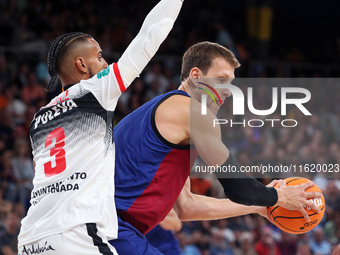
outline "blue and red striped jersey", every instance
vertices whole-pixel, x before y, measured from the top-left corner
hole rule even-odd
[[[183,91],[175,90],[154,98],[124,118],[114,129],[114,138],[116,150],[115,189],[115,197],[116,207],[123,220],[127,221],[144,234],[145,234],[163,220],[173,206],[189,175],[193,162],[190,162],[190,145],[184,146],[171,143],[162,137],[158,131],[155,122],[155,113],[158,106],[168,98],[174,95],[181,95],[189,97],[189,95]]]

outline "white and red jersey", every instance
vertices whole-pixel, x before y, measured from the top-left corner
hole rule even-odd
[[[27,215],[22,222],[22,226],[19,238],[19,245],[29,243],[50,235],[63,232],[78,225],[88,223],[95,223],[104,227],[108,237],[116,238],[117,234],[117,223],[114,200],[114,164],[115,160],[114,145],[112,133],[113,127],[113,115],[119,96],[126,89],[120,76],[117,64],[113,64],[90,79],[82,81],[72,86],[55,98],[51,102],[36,113],[30,127],[30,134],[35,164],[34,188],[31,194],[31,206]]]
[[[113,113],[120,95],[142,71],[170,32],[182,6],[183,0],[161,0],[150,12],[145,19],[140,31],[122,55],[117,64],[110,65],[107,69],[103,70],[90,79],[82,81],[72,86],[53,100],[36,114],[30,126],[30,133],[36,172],[33,182],[34,186],[31,197],[31,206],[27,215],[23,220],[19,236],[19,246],[35,242],[44,237],[60,233],[79,225],[87,223],[95,223],[104,230],[108,239],[117,238],[117,219],[114,201],[114,166],[115,158],[112,128]]]

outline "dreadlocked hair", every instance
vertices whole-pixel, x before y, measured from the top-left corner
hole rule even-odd
[[[55,89],[58,77],[57,74],[59,66],[59,61],[64,54],[63,53],[67,52],[67,48],[71,45],[67,44],[72,40],[72,43],[75,43],[79,38],[84,39],[91,38],[93,37],[85,33],[79,32],[70,32],[72,33],[67,33],[60,36],[55,39],[51,45],[51,46],[48,53],[47,60],[47,66],[49,74],[51,78],[46,88],[47,91],[51,92]]]

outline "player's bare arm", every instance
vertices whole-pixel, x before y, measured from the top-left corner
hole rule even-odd
[[[190,145],[190,98],[182,95],[175,95],[170,97],[161,103],[158,107],[155,114],[155,120],[157,129],[164,139],[174,144],[185,145]]]
[[[182,226],[182,222],[181,221],[178,217],[174,209],[171,209],[171,210],[165,218],[159,224],[162,228],[166,230],[173,231],[177,232],[181,230]]]
[[[247,206],[239,204],[233,202],[229,199],[218,199],[206,196],[199,195],[195,194],[190,191],[190,179],[188,178],[175,204],[174,208],[179,218],[183,221],[208,220],[214,220],[238,216],[244,215],[252,213],[258,213],[264,216],[265,212],[265,208],[257,206]]]

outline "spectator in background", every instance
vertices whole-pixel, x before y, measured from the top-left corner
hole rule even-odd
[[[45,100],[46,98],[46,93],[43,87],[37,82],[36,75],[35,73],[30,73],[28,78],[28,82],[26,86],[22,89],[22,93],[21,94],[23,101],[28,105],[32,104],[35,105],[41,100]]]
[[[13,130],[13,121],[8,111],[4,110],[0,110],[0,138],[5,144],[8,149],[11,149],[13,146],[12,142],[13,142],[12,132]]]
[[[24,124],[25,114],[27,106],[26,105],[21,99],[15,98],[15,89],[12,87],[8,87],[5,92],[5,96],[7,100],[6,109],[13,120],[13,124],[16,125],[20,125]]]
[[[127,107],[127,112],[130,113],[137,109],[138,108],[142,105],[140,96],[138,94],[134,93],[130,95],[129,101]]]
[[[313,239],[311,240],[309,244],[311,249],[314,254],[323,255],[330,255],[331,253],[331,245],[328,241],[324,239],[324,233],[322,228],[321,227],[317,227],[313,232]]]
[[[0,190],[0,231],[3,227],[3,223],[7,215],[13,208],[13,204],[5,200],[3,200],[3,197],[1,189]],[[0,183],[0,188],[1,186],[1,181]]]
[[[222,233],[225,240],[231,243],[234,243],[235,241],[235,237],[234,233],[228,226],[228,219],[221,219],[216,221],[217,225],[217,226],[212,228],[212,233],[218,232]]]
[[[335,244],[340,242],[340,200],[338,200],[338,205],[334,208],[332,217],[328,217],[327,220],[327,221],[324,226],[324,229],[326,236],[330,242],[335,243]]]
[[[302,242],[298,244],[297,251],[296,255],[312,255],[312,253],[308,243],[306,242]]]
[[[25,121],[24,126],[27,131],[28,134],[29,126],[33,118],[35,113],[37,112],[38,108],[37,106],[28,105],[25,114]]]
[[[217,31],[216,42],[217,43],[231,50],[234,54],[236,58],[239,58],[239,55],[235,46],[234,40],[230,33],[223,24],[224,23],[218,22],[217,21],[214,25],[215,30]]]
[[[11,81],[11,75],[8,69],[6,58],[2,56],[0,56],[0,84],[3,88],[7,88],[9,85]]]
[[[158,84],[156,91],[158,93],[157,95],[165,93],[170,83],[170,82],[165,76],[162,72],[162,68],[159,62],[154,62],[151,69],[147,72],[144,78],[145,82],[148,84],[146,85],[153,87],[152,90],[155,90],[155,84],[152,83],[157,82],[157,86]]]
[[[282,231],[281,236],[281,240],[278,244],[278,245],[281,255],[291,255],[296,253],[297,251],[297,244],[293,237],[294,236],[290,234]]]
[[[335,243],[338,244],[340,243],[340,226],[337,230],[337,235]]]
[[[250,232],[242,232],[239,238],[239,245],[240,247],[235,251],[235,255],[257,255],[254,248],[254,237],[252,233]]]
[[[330,162],[333,163],[337,163],[338,159],[340,159],[340,145],[339,143],[334,141],[334,142],[331,143],[329,147],[330,157]]]
[[[49,75],[47,66],[45,61],[41,61],[37,64],[36,68],[36,71],[38,82],[42,83],[45,87],[47,85],[50,79],[50,75]],[[47,56],[46,57],[47,59]]]
[[[212,184],[211,185],[211,180],[207,178],[197,177],[191,177],[190,179],[191,187],[191,191],[196,194],[202,195],[206,195],[207,196],[211,194]]]
[[[150,84],[148,89],[146,93],[146,97],[148,101],[162,93],[159,93],[160,89],[160,83],[158,79],[154,80],[153,80],[151,84]]]
[[[279,248],[273,237],[272,229],[268,227],[263,227],[261,232],[261,236],[259,241],[255,244],[255,248],[258,255],[281,255]]]
[[[201,251],[202,255],[205,254],[209,254],[210,245],[211,241],[210,221],[205,221],[200,223],[201,227],[193,231],[191,237],[192,243]],[[206,227],[209,227],[205,229],[204,228]]]
[[[137,78],[121,96],[117,104],[117,107],[115,111],[114,119],[114,123],[115,125],[128,114],[139,107],[143,103],[147,101],[146,97],[144,96],[146,91],[144,80],[140,78]]]
[[[0,111],[6,107],[7,105],[7,99],[4,92],[5,89],[2,86],[1,80],[0,82]]]
[[[340,254],[340,244],[335,246],[332,248],[332,255],[336,255]]]
[[[125,116],[129,113],[130,113],[129,108],[129,106],[131,95],[135,94],[139,96],[140,100],[138,101],[142,102],[144,95],[146,90],[144,82],[141,78],[136,78],[138,79],[134,80],[130,87],[121,95],[117,105],[116,113],[121,116],[122,119]]]
[[[4,229],[0,229],[0,255],[16,255],[17,253],[17,236],[19,232],[20,224],[20,217],[14,212],[8,212],[6,216]]]
[[[336,185],[336,181],[332,179],[329,179],[327,185],[326,189],[324,190],[324,194],[326,202],[326,204],[332,208],[335,208],[338,204],[340,200],[340,191]]]
[[[212,232],[211,242],[210,253],[212,255],[234,255],[234,252],[230,245],[230,243],[225,237],[225,233],[220,229],[217,230]]]
[[[34,173],[33,162],[30,156],[30,148],[27,139],[16,139],[14,147],[14,156],[11,161],[14,174],[17,184],[19,196],[19,202],[23,205],[25,205],[27,210],[29,206],[30,195],[33,188],[32,179],[33,181]]]
[[[179,232],[176,236],[179,241],[180,245],[180,247],[182,251],[181,255],[201,255],[201,253],[199,249],[194,245],[192,243],[190,238],[183,232]]]
[[[26,14],[28,13],[23,13],[19,16],[19,20],[17,20],[18,24],[15,29],[14,31],[13,44],[18,46],[24,44],[22,43],[30,41],[36,38],[36,36],[30,27],[29,28],[30,22],[32,20],[28,19],[31,18]]]
[[[17,183],[12,166],[11,162],[12,158],[12,151],[8,150],[6,150],[3,154],[1,160],[2,169],[0,167],[1,185],[0,187],[3,195],[3,199],[9,202],[13,205],[17,202],[18,194],[18,188]]]
[[[20,90],[28,84],[28,79],[30,72],[29,68],[27,64],[24,64],[19,67],[18,75],[17,73],[15,80],[15,81],[18,85],[18,89],[20,89]]]
[[[285,57],[288,62],[303,62],[305,60],[305,56],[302,53],[298,48],[299,47],[295,46],[287,53],[286,57]]]

